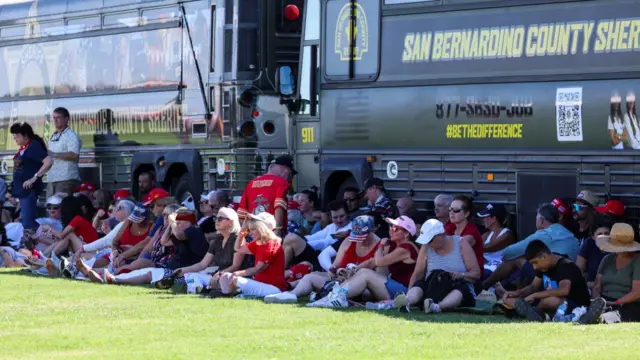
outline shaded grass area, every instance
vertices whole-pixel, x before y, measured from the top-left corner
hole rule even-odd
[[[402,314],[395,311],[372,312],[359,309],[339,310],[305,308],[303,303],[295,305],[268,305],[256,300],[226,299],[209,299],[160,291],[147,287],[111,286],[33,276],[9,270],[1,270],[0,278],[0,359],[325,359],[357,359],[368,358],[391,359],[490,359],[586,359],[601,358],[636,359],[640,350],[640,324],[577,326],[566,324],[534,324],[509,320],[501,316],[484,316],[461,314],[424,315],[420,313]]]

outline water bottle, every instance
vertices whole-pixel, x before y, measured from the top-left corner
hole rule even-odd
[[[558,308],[553,318],[554,323],[555,322],[566,322],[571,321],[572,317],[572,314],[570,314],[566,315],[566,313],[568,305],[566,301],[564,301]]]

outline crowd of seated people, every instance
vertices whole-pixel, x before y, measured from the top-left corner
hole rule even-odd
[[[359,306],[377,310],[397,309],[406,313],[417,309],[429,314],[476,307],[480,294],[490,294],[506,314],[534,321],[555,321],[583,323],[640,321],[640,246],[637,227],[625,221],[625,206],[617,199],[604,202],[593,192],[584,189],[574,199],[556,198],[538,207],[535,218],[536,230],[533,234],[516,234],[510,226],[513,219],[503,204],[491,203],[478,208],[469,196],[440,194],[433,200],[433,218],[424,215],[410,195],[392,203],[381,179],[368,180],[362,189],[348,188],[323,211],[316,189],[306,190],[289,198],[287,235],[277,236],[275,216],[267,212],[251,214],[242,223],[226,193],[214,191],[201,195],[198,207],[181,204],[162,188],[151,188],[138,201],[125,189],[111,194],[84,182],[72,197],[57,193],[46,200],[46,216],[37,219],[37,232],[20,232],[19,209],[4,208],[2,232],[1,264],[6,267],[27,268],[36,273],[110,284],[137,285],[150,284],[161,290],[180,285],[183,292],[212,297],[240,296],[263,299],[267,303],[294,303],[304,299],[309,307],[336,308]]]

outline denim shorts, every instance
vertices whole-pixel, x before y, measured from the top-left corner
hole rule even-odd
[[[391,278],[387,278],[386,287],[386,288],[389,293],[391,299],[395,298],[397,294],[401,293],[405,293],[406,295],[407,289],[408,291],[407,287]]]

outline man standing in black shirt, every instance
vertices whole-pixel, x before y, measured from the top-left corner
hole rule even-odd
[[[576,307],[588,307],[590,303],[590,296],[586,282],[581,271],[576,264],[564,257],[552,253],[545,243],[539,240],[534,240],[527,247],[525,256],[536,271],[536,276],[532,284],[519,291],[506,292],[504,299],[505,305],[515,308],[520,315],[525,317],[530,321],[536,321],[540,322],[550,319],[564,302],[568,303],[564,314],[571,314]],[[548,277],[550,284],[544,284],[543,277]]]

